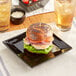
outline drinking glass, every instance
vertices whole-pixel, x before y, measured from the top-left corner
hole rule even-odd
[[[11,4],[11,0],[0,0],[0,32],[3,32],[9,29],[10,21],[10,16]]]
[[[73,17],[74,17],[74,12],[76,0],[55,0],[55,11],[57,20],[56,18],[56,24],[61,31],[67,31],[71,29]]]

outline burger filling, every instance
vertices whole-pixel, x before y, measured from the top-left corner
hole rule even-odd
[[[52,50],[53,46],[52,43],[53,39],[52,37],[52,41],[48,42],[43,41],[43,42],[36,43],[34,42],[35,43],[31,42],[28,38],[25,38],[24,41],[24,49],[26,49],[30,52],[33,53],[46,54],[47,54]]]

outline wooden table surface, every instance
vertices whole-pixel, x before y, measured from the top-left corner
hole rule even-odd
[[[23,29],[28,27],[30,25],[34,23],[41,22],[46,23],[50,23],[55,21],[56,17],[54,12],[50,12],[48,13],[40,14],[32,16],[26,18],[23,24],[17,25],[13,25],[11,22],[10,27],[10,28],[7,32],[15,30]],[[75,18],[76,16],[76,10],[75,12]]]

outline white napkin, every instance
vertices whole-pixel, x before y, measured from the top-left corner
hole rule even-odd
[[[8,71],[7,70],[3,61],[1,57],[0,58],[0,76],[10,76]]]

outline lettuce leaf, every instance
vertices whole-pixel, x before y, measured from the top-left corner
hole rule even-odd
[[[52,45],[45,49],[36,49],[31,45],[24,44],[24,49],[28,50],[29,52],[41,54],[47,54],[52,50],[53,46]]]

